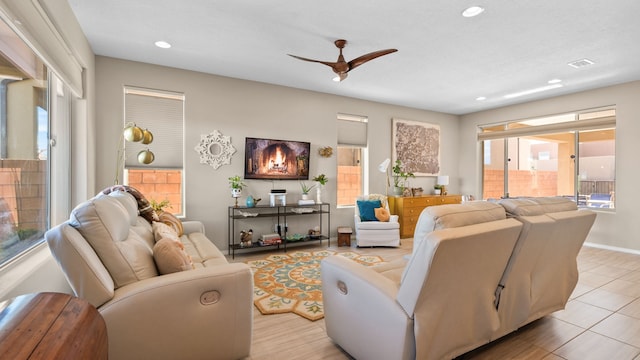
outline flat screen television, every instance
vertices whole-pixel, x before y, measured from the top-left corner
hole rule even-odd
[[[279,140],[247,137],[245,141],[245,164],[244,179],[294,180],[309,180],[309,165],[310,143],[306,142],[285,140]]]

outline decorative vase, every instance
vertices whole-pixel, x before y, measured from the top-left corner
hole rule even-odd
[[[242,190],[237,188],[232,188],[231,191],[232,197],[236,198],[240,197],[241,193]]]
[[[255,202],[254,198],[250,195],[249,195],[246,200],[246,206],[250,208],[255,206]]]
[[[321,186],[318,186],[316,190],[316,203],[318,203],[318,204],[322,203],[321,194],[322,196],[322,191]]]

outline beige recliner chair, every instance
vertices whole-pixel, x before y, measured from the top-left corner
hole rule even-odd
[[[542,317],[564,308],[578,281],[577,256],[596,218],[596,213],[586,209],[578,209],[575,202],[562,197],[536,197],[532,198],[513,198],[503,199],[498,202],[506,209],[507,214],[523,223],[523,228],[496,293],[496,303],[501,321],[501,328],[493,337],[498,338]]]
[[[129,193],[113,192],[108,195],[99,195],[75,208],[68,221],[55,227],[46,233],[46,241],[76,295],[87,300],[98,309],[107,324],[110,359],[236,359],[249,356],[252,337],[253,303],[253,281],[250,269],[245,263],[228,263],[224,256],[204,235],[202,224],[197,222],[183,222],[184,234],[180,238],[192,260],[194,269],[160,275],[154,262],[154,235],[150,223],[138,215],[136,200]]]
[[[470,225],[437,230],[427,234],[423,240],[416,243],[417,247],[403,270],[385,268],[382,272],[373,267],[365,267],[341,256],[331,256],[321,262],[326,331],[329,337],[356,359],[450,359],[490,341],[493,333],[499,328],[499,318],[494,305],[494,293],[522,227],[521,223],[514,219],[507,219],[503,208],[496,204],[482,204],[478,211],[460,213],[457,219],[464,218]],[[496,211],[498,219],[485,222],[487,210]],[[456,205],[457,209],[473,208],[472,204]],[[475,222],[468,219],[477,214]]]

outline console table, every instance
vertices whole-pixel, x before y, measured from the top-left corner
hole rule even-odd
[[[427,207],[446,204],[457,204],[461,203],[462,197],[461,195],[423,195],[425,196],[405,197],[401,197],[389,196],[389,206],[391,214],[399,215],[400,233],[401,238],[413,237],[416,225],[419,217],[423,209]]]
[[[38,293],[19,296],[13,299],[0,303],[0,359],[108,359],[108,354],[107,328],[103,318],[95,308],[84,300],[62,293]]]
[[[311,241],[320,241],[327,239],[327,246],[330,246],[330,203],[318,203],[310,205],[289,204],[272,206],[268,205],[257,205],[253,207],[239,206],[228,206],[228,254],[234,258],[236,252],[246,250],[267,250],[275,247],[279,249],[282,244],[285,253],[288,245],[295,243],[303,243]],[[277,233],[281,240],[281,243],[273,245],[261,245],[258,241],[262,235],[254,232],[252,246],[244,246],[240,244],[239,233],[236,229],[236,222],[240,221],[245,222],[251,222],[266,218],[277,219],[276,224],[287,224],[287,218],[291,217],[300,217],[308,219],[314,225],[318,225],[319,229],[319,234],[310,235],[306,234],[300,238],[293,238],[287,235],[288,230],[286,225],[284,228],[278,227]],[[324,217],[326,217],[326,228],[324,221]]]

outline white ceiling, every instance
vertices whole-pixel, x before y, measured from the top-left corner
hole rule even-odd
[[[640,1],[636,0],[512,0],[506,1],[484,0],[322,0],[262,0],[68,0],[96,54],[327,93],[454,114],[462,114],[581,91],[640,79]],[[349,41],[343,53],[347,61],[369,52],[396,47],[398,52],[375,59],[351,71],[348,78],[340,83],[333,82],[334,73],[325,65],[292,59],[287,54],[334,62],[339,54],[332,41],[342,38]],[[531,95],[505,99],[504,95],[545,86],[553,78],[561,79],[563,87]],[[460,13],[470,5],[482,5],[487,11],[474,18],[463,18]],[[592,60],[596,64],[578,69],[567,66],[569,62],[585,58]],[[160,49],[153,45],[158,39],[172,43],[172,49]],[[476,101],[479,96],[487,97],[485,101]]]

